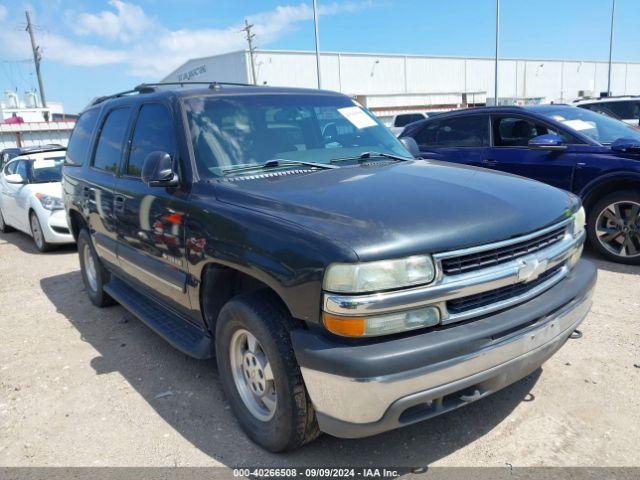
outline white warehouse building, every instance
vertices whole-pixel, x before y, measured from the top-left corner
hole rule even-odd
[[[415,110],[440,110],[475,105],[494,104],[494,62],[492,58],[426,56],[391,54],[321,52],[322,88],[341,92],[355,98],[379,116]],[[569,102],[580,96],[598,95],[607,90],[608,64],[603,61],[584,61],[549,59],[501,59],[499,63],[499,83],[498,104],[511,104]],[[260,50],[254,52],[255,83],[262,85],[316,88],[317,84],[315,52],[296,51]],[[162,81],[209,81],[253,83],[250,52],[244,50],[208,57],[191,59],[165,77]],[[612,66],[612,95],[640,94],[640,63],[626,62],[614,62]]]

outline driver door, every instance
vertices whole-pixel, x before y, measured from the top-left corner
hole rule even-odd
[[[537,180],[567,190],[571,190],[572,184],[573,171],[577,162],[576,155],[572,144],[574,140],[563,132],[557,132],[536,119],[520,115],[506,114],[504,115],[491,115],[491,128],[492,138],[491,145],[486,151],[486,155],[482,162],[482,166]],[[567,144],[567,149],[560,151],[530,149],[527,144],[532,138],[549,133],[560,135]]]

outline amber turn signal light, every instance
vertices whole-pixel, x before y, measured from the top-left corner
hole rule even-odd
[[[334,316],[323,312],[323,322],[328,331],[341,336],[360,337],[364,335],[365,331],[365,318],[340,317]]]

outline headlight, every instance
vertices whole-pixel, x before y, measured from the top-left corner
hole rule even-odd
[[[325,274],[323,285],[324,290],[332,292],[345,293],[353,293],[372,292],[430,283],[434,279],[435,273],[434,265],[430,256],[413,256],[405,258],[354,264],[333,264],[329,266]]]
[[[40,202],[43,207],[44,208],[51,211],[55,210],[59,210],[64,208],[64,204],[60,198],[50,196],[45,194],[37,193],[36,196]]]
[[[580,208],[573,216],[573,224],[572,228],[574,237],[578,236],[580,234],[584,231],[586,222],[586,215],[584,207],[580,207]]]
[[[436,325],[440,322],[440,313],[438,308],[432,306],[422,308],[367,317],[341,317],[323,313],[323,319],[324,325],[329,331],[338,335],[352,337],[366,337],[384,335],[408,331]]]

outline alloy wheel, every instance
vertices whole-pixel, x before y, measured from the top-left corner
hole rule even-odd
[[[270,420],[274,415],[277,407],[277,397],[272,369],[269,361],[261,345],[255,336],[247,330],[238,329],[231,338],[229,352],[232,371],[235,385],[245,405],[251,414],[257,419],[265,422]]]
[[[640,256],[640,204],[632,201],[620,201],[609,205],[602,210],[599,214],[596,221],[595,230],[598,241],[606,250],[615,255],[620,257],[631,258]]]

